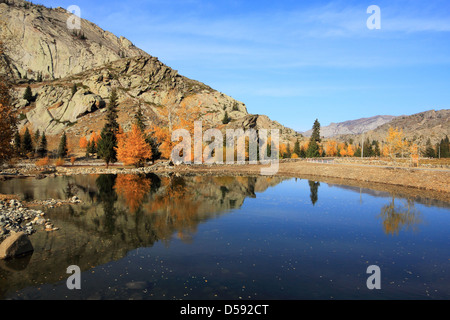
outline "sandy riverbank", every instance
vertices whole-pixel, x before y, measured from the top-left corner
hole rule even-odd
[[[385,166],[374,166],[362,164],[324,163],[312,163],[304,161],[281,161],[276,175],[280,176],[314,180],[330,183],[362,187],[392,192],[406,193],[413,197],[427,197],[442,200],[450,203],[450,169],[416,168]],[[57,167],[52,175],[94,174],[147,173],[176,173],[180,174],[249,175],[261,175],[261,168],[268,168],[267,165],[190,165],[169,166],[165,163],[158,163],[157,165],[140,168],[125,167],[118,165],[111,166],[107,169],[97,163],[92,165]],[[27,168],[27,170],[16,169],[14,173],[29,176],[43,175],[39,171]],[[3,175],[9,173],[4,170]]]

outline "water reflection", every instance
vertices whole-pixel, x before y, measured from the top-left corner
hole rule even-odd
[[[310,191],[310,196],[311,202],[313,205],[314,206],[318,200],[318,191],[320,184],[320,182],[313,181],[309,180],[308,183],[309,183]]]
[[[398,235],[401,229],[416,231],[418,230],[418,225],[423,222],[420,218],[420,213],[415,207],[414,201],[411,199],[405,199],[395,202],[396,198],[393,194],[390,204],[384,205],[381,209],[380,218],[382,219],[383,229],[386,234],[391,235]]]
[[[67,280],[66,266],[77,265],[84,271],[116,261],[122,261],[138,248],[154,248],[158,242],[168,245],[175,240],[181,243],[193,243],[187,248],[203,252],[195,262],[196,268],[202,268],[203,260],[220,255],[225,251],[222,263],[234,261],[239,271],[252,275],[257,265],[276,266],[279,261],[283,265],[278,274],[303,270],[313,273],[318,271],[320,261],[345,257],[348,269],[355,266],[354,262],[373,248],[373,241],[390,241],[391,237],[373,238],[362,252],[356,252],[366,236],[358,233],[361,227],[365,228],[369,226],[379,232],[367,232],[367,237],[379,233],[381,227],[385,234],[397,236],[402,232],[415,231],[423,222],[420,210],[414,201],[394,193],[374,195],[372,190],[340,186],[336,193],[331,193],[327,185],[314,180],[300,181],[278,177],[188,176],[168,175],[134,175],[118,174],[46,178],[41,180],[31,179],[18,179],[0,182],[0,193],[16,193],[29,200],[54,198],[61,199],[77,196],[82,200],[81,204],[56,207],[48,210],[48,216],[60,230],[54,233],[38,232],[31,237],[35,252],[24,259],[0,262],[0,299],[13,296],[15,292],[24,288]],[[224,217],[230,225],[225,224],[229,229],[219,237],[214,232],[221,227],[218,217]],[[360,199],[360,192],[367,192],[373,201],[365,201],[364,205],[347,199]],[[235,278],[230,272],[233,266],[228,266],[227,270],[217,269],[221,276]],[[214,224],[213,231],[208,230],[207,236],[199,231],[201,225],[209,225]],[[177,265],[183,270],[185,262],[175,254]],[[321,187],[320,206],[314,206],[319,202],[318,189]],[[194,241],[200,232],[203,241]],[[248,261],[243,253],[245,249],[249,250]],[[212,246],[212,251],[205,250],[203,246]],[[272,273],[261,269],[263,276]],[[290,287],[290,281],[286,279],[285,287]],[[359,224],[355,226],[355,219],[361,219]],[[219,267],[215,260],[212,269]],[[229,237],[223,244],[221,237]],[[336,260],[336,264],[343,264],[341,260]],[[247,262],[249,270],[243,268]],[[294,266],[300,260],[302,265]],[[353,274],[361,274],[359,269]],[[221,283],[221,288],[229,285]],[[327,257],[328,251],[334,253]],[[297,258],[300,251],[302,259]],[[230,211],[237,214],[229,215]]]

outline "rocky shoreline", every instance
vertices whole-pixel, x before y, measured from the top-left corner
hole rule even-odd
[[[48,218],[45,217],[46,213],[44,211],[36,209],[31,209],[30,206],[37,205],[51,208],[69,203],[73,204],[82,202],[75,196],[67,200],[54,200],[56,199],[33,201],[25,204],[17,199],[0,200],[0,251],[7,251],[11,249],[2,247],[8,242],[8,246],[19,246],[15,241],[6,241],[21,234],[21,239],[31,235],[39,229],[49,232],[57,231],[59,228],[54,226],[53,222]]]

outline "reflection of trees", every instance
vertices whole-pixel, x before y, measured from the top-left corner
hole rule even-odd
[[[196,194],[196,190],[187,186],[185,179],[181,177],[170,176],[161,178],[161,186],[158,192],[152,198],[145,207],[145,210],[154,214],[153,226],[158,238],[165,238],[175,230],[178,231],[178,235],[183,239],[191,233],[195,231],[199,221],[198,214],[200,203],[194,199]],[[187,230],[188,234],[184,234]]]
[[[395,196],[393,196],[391,203],[382,207],[381,211],[380,216],[382,220],[384,232],[391,235],[398,235],[400,230],[403,228],[407,230],[412,228],[413,232],[417,230],[417,225],[423,221],[419,218],[420,212],[414,207],[414,201],[410,199],[406,199],[406,203],[402,201],[400,205],[395,203]]]
[[[105,220],[105,228],[109,234],[113,234],[115,227],[115,219],[116,214],[114,205],[117,200],[117,195],[114,189],[116,179],[116,175],[106,174],[105,175],[101,175],[96,179],[96,183],[98,190],[98,197],[99,201],[103,204]]]
[[[320,182],[317,182],[309,180],[308,182],[310,187],[310,195],[311,201],[314,207],[315,204],[318,200],[318,189],[320,185]]]
[[[136,212],[141,206],[144,198],[146,194],[150,191],[152,183],[151,179],[145,177],[145,176],[129,174],[119,174],[116,179],[115,183],[114,188],[118,194],[124,197],[129,208],[132,213],[136,213]]]

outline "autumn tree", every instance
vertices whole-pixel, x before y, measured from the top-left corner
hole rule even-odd
[[[144,117],[141,105],[139,105],[138,110],[135,116],[135,123],[136,125],[140,130],[144,136],[146,142],[150,147],[152,155],[150,156],[152,157],[147,160],[151,160],[153,163],[161,157],[161,153],[159,150],[161,143],[158,142],[153,129],[148,130],[144,120]]]
[[[0,76],[0,163],[11,158],[12,155],[14,155],[12,142],[16,132],[17,117],[15,113],[10,106],[10,97],[9,90],[10,88],[5,79]],[[2,47],[0,42],[0,55],[2,52]]]
[[[337,141],[333,140],[329,140],[325,145],[325,151],[327,155],[328,156],[332,157],[336,156],[338,152],[337,147]]]
[[[133,125],[131,131],[120,135],[118,140],[117,157],[121,161],[126,165],[133,165],[137,167],[141,166],[146,160],[152,158],[152,154],[151,147],[147,143],[143,134],[137,125]]]
[[[192,106],[192,102],[188,97],[179,103],[178,98],[177,90],[172,90],[163,100],[164,108],[160,111],[160,115],[166,124],[162,126],[156,126],[152,128],[155,137],[160,145],[159,149],[163,158],[171,159],[171,155],[175,142],[172,141],[172,133],[178,129],[186,129],[193,137],[194,129],[194,122],[200,118],[200,104]]]
[[[385,148],[384,153],[385,155],[390,157],[393,161],[395,159],[397,154],[401,153],[405,148],[407,145],[406,141],[403,140],[403,134],[402,130],[395,128],[390,127],[386,138],[386,143],[384,147]]]
[[[85,136],[84,136],[80,138],[79,143],[79,147],[83,149],[86,149],[87,147],[88,142]]]

